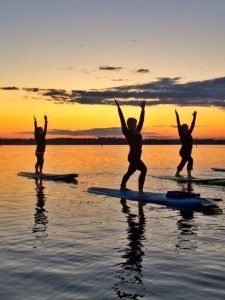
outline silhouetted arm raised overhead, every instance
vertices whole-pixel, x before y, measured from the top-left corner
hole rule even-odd
[[[47,126],[48,122],[46,114],[44,117],[45,122],[44,129],[44,135],[46,135],[47,131]]]
[[[175,110],[177,125],[179,136],[181,133],[181,127],[179,115],[177,111],[178,110]]]
[[[34,115],[34,139],[36,139],[37,123],[37,121]]]
[[[123,114],[119,104],[116,99],[114,99],[117,106],[120,119],[122,131],[125,136],[128,130]]]
[[[193,118],[191,126],[189,130],[190,135],[193,131],[195,126],[195,125],[197,113],[198,112],[194,111],[193,116]]]
[[[142,101],[140,105],[141,107],[141,112],[138,125],[137,128],[138,131],[140,132],[142,129],[144,123],[145,111],[145,101]]]

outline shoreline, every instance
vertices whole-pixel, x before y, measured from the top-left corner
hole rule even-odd
[[[77,138],[54,138],[52,139],[47,139],[46,142],[47,145],[127,145],[126,139],[120,138],[81,138],[75,139]],[[143,145],[180,145],[180,140],[176,139],[143,139]],[[6,145],[35,145],[35,141],[32,139],[0,139],[0,144],[1,146]],[[194,140],[193,146],[194,145],[225,145],[225,140],[223,139],[197,139],[199,140]]]

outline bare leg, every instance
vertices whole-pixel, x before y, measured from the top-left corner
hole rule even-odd
[[[39,158],[37,154],[36,153],[37,162],[36,160],[35,169],[35,173],[38,173],[39,162]]]
[[[44,158],[43,155],[40,159],[40,174],[42,174],[43,167],[44,163]]]
[[[143,189],[146,175],[147,171],[147,168],[144,163],[140,160],[138,163],[137,169],[141,171],[139,178],[139,193],[143,195],[144,195]]]
[[[187,170],[188,178],[191,179],[193,178],[191,174],[193,167],[193,158],[190,156],[188,160]]]
[[[38,173],[38,165],[39,167],[38,162],[36,162],[35,167],[35,173]]]
[[[132,174],[137,170],[136,166],[131,163],[130,164],[128,168],[128,171],[126,173],[123,177],[121,184],[121,190],[126,190],[126,184]]]
[[[180,174],[180,173],[183,169],[183,168],[188,160],[186,157],[182,157],[182,159],[180,163],[177,168],[177,171],[175,175],[177,177],[182,177]]]

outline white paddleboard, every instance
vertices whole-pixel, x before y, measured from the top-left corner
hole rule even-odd
[[[19,172],[17,175],[19,176],[26,177],[30,179],[41,179],[46,180],[63,181],[71,181],[78,177],[78,174],[45,174],[26,172]]]
[[[212,199],[207,199],[198,197],[182,198],[167,198],[166,194],[160,193],[155,193],[147,192],[143,195],[142,195],[137,191],[122,191],[118,189],[103,188],[97,187],[92,187],[88,188],[88,190],[89,194],[90,193],[123,199],[155,204],[164,205],[171,207],[178,208],[187,208],[205,206],[217,206],[217,202]]]

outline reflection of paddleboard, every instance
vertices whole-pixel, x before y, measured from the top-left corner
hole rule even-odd
[[[33,178],[34,179],[53,180],[56,181],[73,181],[77,176],[78,178],[78,174],[42,174],[42,175],[39,173],[21,172],[16,175],[26,177],[28,178],[31,179]]]
[[[212,168],[212,170],[221,172],[225,172],[225,168]]]
[[[140,195],[140,193],[136,191],[123,191],[116,189],[104,188],[96,187],[87,188],[89,193],[90,193],[112,197],[148,203],[163,205],[176,208],[198,207],[205,206],[215,206],[218,204],[212,199],[206,199],[198,197],[197,196],[181,192],[168,192],[168,194],[146,192],[145,195]]]
[[[190,179],[186,177],[182,177],[168,176],[152,176],[152,177],[161,179],[165,179],[172,180],[182,183],[189,182],[199,184],[212,185],[225,186],[225,178],[194,178]]]

